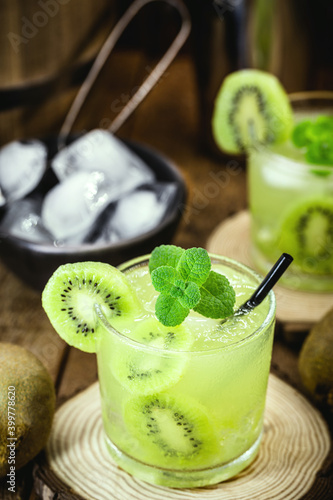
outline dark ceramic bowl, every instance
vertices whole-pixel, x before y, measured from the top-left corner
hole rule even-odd
[[[39,291],[43,289],[47,281],[54,271],[62,264],[83,261],[96,261],[105,262],[115,266],[129,259],[151,252],[155,246],[170,243],[179,223],[182,213],[182,208],[186,200],[186,186],[183,178],[177,168],[166,158],[156,151],[144,145],[132,142],[124,141],[151,168],[159,181],[167,181],[176,182],[179,188],[173,205],[156,228],[137,237],[122,242],[112,243],[87,243],[77,246],[58,247],[29,241],[5,234],[0,233],[0,258],[7,267],[11,271],[29,286]],[[55,181],[52,174],[51,178],[46,176],[36,190],[45,193]],[[55,139],[45,141],[48,146],[51,158],[55,150]]]

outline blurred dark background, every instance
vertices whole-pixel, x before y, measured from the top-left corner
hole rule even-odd
[[[88,71],[94,58],[116,21],[132,2],[131,0],[0,0],[0,145],[16,138],[57,132],[79,85]],[[277,74],[288,92],[318,89],[333,90],[333,2],[329,0],[257,0],[184,0],[189,10],[192,21],[192,34],[180,53],[192,60],[198,92],[198,104],[204,125],[210,120],[212,104],[218,88],[226,74],[242,67],[255,67]],[[118,63],[113,63],[113,54],[108,62],[105,72],[117,71],[117,79],[122,70],[119,54],[123,51],[137,51],[145,55],[143,77],[165,50],[179,29],[179,17],[174,8],[162,1],[157,1],[144,7],[121,38],[115,50]],[[90,116],[85,124],[87,129],[98,125],[101,117]],[[124,68],[124,82],[128,69]],[[97,84],[93,92],[99,92]],[[113,90],[110,84],[110,96]]]

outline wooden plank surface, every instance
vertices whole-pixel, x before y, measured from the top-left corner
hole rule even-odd
[[[247,207],[246,188],[246,172],[243,165],[234,162],[230,163],[215,158],[201,148],[198,134],[199,120],[194,69],[191,59],[186,55],[182,55],[175,61],[155,88],[119,132],[120,137],[140,141],[154,147],[167,156],[179,167],[185,177],[189,190],[188,205],[184,207],[182,220],[173,242],[184,247],[205,246],[209,235],[220,222]],[[73,349],[66,348],[51,328],[41,308],[39,295],[27,288],[0,266],[0,339],[24,345],[36,353],[50,371],[58,388],[58,405],[80,391],[96,380],[96,365],[94,355],[85,354]],[[95,128],[111,120],[128,96],[153,65],[153,61],[145,59],[141,53],[127,51],[114,56],[101,76],[75,127],[79,130]],[[74,94],[73,88],[58,97],[50,99],[29,116],[29,128],[25,127],[25,134],[38,136],[48,132],[57,131]],[[298,389],[302,389],[297,367],[299,345],[290,345],[281,330],[277,330],[273,354],[272,371]],[[311,490],[303,498],[309,500],[325,500],[333,497],[333,455],[331,451]],[[34,498],[31,480],[31,466],[19,474],[17,499]],[[7,498],[6,486],[3,481],[0,485],[0,498]]]

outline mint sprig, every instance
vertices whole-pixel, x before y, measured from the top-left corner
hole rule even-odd
[[[310,164],[333,166],[333,116],[320,115],[315,121],[305,120],[301,121],[294,127],[291,138],[293,143],[296,147],[305,149],[305,160]],[[321,175],[326,175],[328,172],[313,171]]]
[[[171,245],[162,245],[155,248],[150,257],[149,268],[153,285],[156,291],[161,292],[156,301],[155,312],[158,320],[166,326],[176,326],[182,323],[192,309],[206,317],[218,319],[222,319],[232,314],[235,301],[235,292],[226,277],[211,270],[211,262],[207,251],[202,248],[192,248],[187,250]]]

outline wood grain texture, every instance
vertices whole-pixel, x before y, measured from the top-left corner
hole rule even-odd
[[[325,423],[318,411],[313,408],[301,394],[274,376],[270,374],[266,408],[263,439],[257,459],[244,471],[235,478],[211,487],[179,490],[150,485],[134,478],[116,466],[109,455],[104,442],[99,396],[99,387],[97,382],[66,403],[57,411],[52,432],[47,448],[48,466],[42,465],[35,472],[36,488],[39,493],[47,491],[45,498],[51,498],[52,484],[57,484],[58,499],[69,498],[74,494],[90,500],[144,500],[148,499],[229,500],[261,500],[265,499],[276,500],[300,499],[312,486],[316,473],[320,468],[329,450],[330,444],[330,437]],[[59,490],[59,479],[63,485]]]
[[[331,309],[333,302],[333,294],[316,294],[291,290],[277,285],[274,289],[276,295],[277,305],[276,318],[285,324],[294,325],[289,331],[299,328],[302,332],[305,323],[310,326],[318,321]],[[207,242],[207,248],[209,252],[220,254],[237,260],[253,268],[254,266],[251,256],[250,231],[250,216],[248,211],[244,210],[234,216],[227,219],[217,226]]]
[[[57,1],[19,0],[2,0],[0,4],[0,68],[0,89],[22,86],[32,84],[39,80],[46,80],[54,76],[70,61],[77,58],[77,53],[87,39],[91,38],[91,45],[79,55],[84,59],[91,57],[101,45],[105,32],[100,33],[98,39],[92,37],[93,30],[102,18],[110,17],[109,30],[115,20],[111,15],[110,0],[68,0],[61,3]]]

